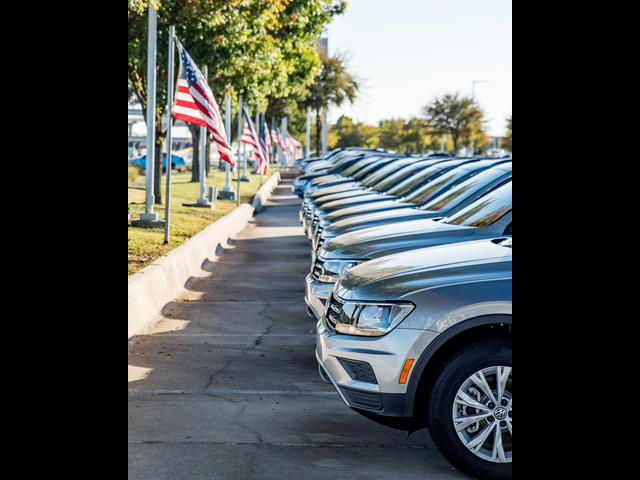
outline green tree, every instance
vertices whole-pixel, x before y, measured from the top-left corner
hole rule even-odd
[[[343,115],[338,120],[332,129],[339,137],[336,146],[337,148],[354,147],[364,147],[373,148],[377,147],[378,141],[378,133],[376,127],[360,123],[355,123],[349,118]]]
[[[429,123],[432,134],[449,134],[453,142],[454,155],[457,153],[460,140],[464,138],[464,143],[468,144],[472,134],[479,137],[484,134],[483,127],[483,112],[475,102],[469,97],[461,97],[457,94],[447,94],[440,98],[435,98],[431,103],[424,107],[423,113]]]
[[[506,118],[507,124],[507,130],[505,135],[502,140],[501,145],[501,147],[508,151],[512,152],[512,115],[510,115],[510,116]]]
[[[429,123],[423,118],[412,117],[408,120],[400,119],[382,120],[379,125],[379,146],[383,148],[401,153],[417,153],[421,154],[430,148],[433,141],[432,135]]]
[[[161,118],[166,106],[168,26],[175,25],[176,35],[201,70],[206,64],[209,68],[208,82],[218,102],[223,115],[233,115],[235,112],[224,112],[224,104],[221,100],[229,91],[237,114],[237,95],[243,95],[243,100],[249,107],[263,111],[267,104],[267,96],[282,97],[309,85],[322,66],[314,45],[325,24],[335,15],[343,12],[347,3],[331,0],[164,0],[152,3],[158,8],[157,33],[157,73],[155,128],[156,147],[155,172],[155,203],[161,203],[160,168],[164,135],[161,128]],[[128,84],[135,94],[146,117],[148,3],[141,0],[128,0]],[[198,157],[198,129],[194,130],[194,162]]]

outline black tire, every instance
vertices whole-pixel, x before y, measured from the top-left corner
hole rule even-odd
[[[435,377],[432,388],[428,408],[429,429],[432,438],[438,449],[448,462],[463,473],[480,480],[489,479],[512,479],[511,397],[512,383],[511,373],[512,361],[512,342],[507,339],[489,339],[470,344],[457,350],[442,366]],[[473,382],[472,378],[479,379],[478,372],[483,372],[494,398],[500,403],[496,406],[491,398]],[[466,392],[485,409],[476,408],[462,403],[461,399]],[[499,396],[495,379],[502,374],[503,395]],[[484,419],[471,423],[462,421],[463,416],[467,419],[472,415],[480,415]],[[461,426],[469,425],[457,432],[455,424],[456,419]],[[484,441],[480,441],[486,432],[490,432]],[[459,402],[454,403],[460,391]],[[488,458],[495,454],[495,459]],[[495,442],[497,436],[499,441]]]

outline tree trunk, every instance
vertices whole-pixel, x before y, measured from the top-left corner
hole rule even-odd
[[[187,123],[193,139],[192,144],[193,153],[192,158],[192,174],[191,183],[200,183],[200,166],[199,168],[200,154],[199,149],[200,143],[199,138],[200,126],[191,123]]]

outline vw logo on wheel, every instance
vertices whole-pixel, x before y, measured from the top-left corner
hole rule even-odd
[[[507,412],[505,408],[499,407],[494,411],[494,415],[496,419],[500,421],[505,419],[507,416]]]

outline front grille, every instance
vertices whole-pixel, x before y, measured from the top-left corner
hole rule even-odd
[[[380,394],[375,392],[368,392],[342,387],[340,387],[341,391],[349,401],[352,406],[359,406],[371,409],[381,410],[383,406]]]
[[[367,383],[377,384],[377,380],[370,364],[363,362],[353,360],[338,358],[339,362],[352,379]]]

